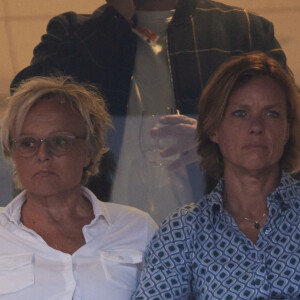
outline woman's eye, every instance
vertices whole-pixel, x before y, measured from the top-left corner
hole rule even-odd
[[[23,148],[34,148],[37,144],[36,140],[32,138],[28,137],[26,137],[20,140],[20,146]]]
[[[53,140],[53,144],[57,146],[62,146],[66,144],[66,142],[67,142],[65,137],[54,137]]]
[[[267,116],[271,118],[278,118],[279,117],[279,113],[276,111],[267,111]]]
[[[243,110],[235,110],[237,111],[233,111],[232,114],[233,116],[238,118],[242,118],[246,116],[246,112]]]

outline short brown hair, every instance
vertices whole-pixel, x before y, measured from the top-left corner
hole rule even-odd
[[[285,93],[287,106],[287,118],[290,128],[290,136],[280,161],[280,165],[283,170],[287,172],[292,173],[299,171],[300,167],[300,113],[299,94],[293,77],[291,73],[283,68],[280,63],[263,53],[256,52],[234,58],[223,64],[209,81],[200,98],[198,109],[199,114],[197,131],[198,153],[201,157],[201,166],[207,174],[216,179],[222,178],[224,171],[223,158],[218,145],[210,140],[210,136],[215,129],[219,127],[224,116],[231,93],[238,87],[255,77],[262,76],[268,76],[278,82]]]
[[[84,123],[86,127],[87,141],[93,149],[90,165],[83,170],[81,183],[85,184],[90,176],[98,174],[98,168],[101,157],[108,149],[105,145],[105,139],[107,128],[112,125],[111,119],[106,109],[105,103],[96,88],[91,85],[78,83],[74,81],[71,77],[58,76],[56,77],[33,77],[28,80],[22,82],[15,90],[12,96],[7,98],[8,104],[2,127],[2,148],[5,157],[11,159],[12,153],[11,135],[13,127],[16,129],[17,135],[20,132],[24,121],[31,107],[39,101],[55,97],[70,105],[73,109],[78,110],[82,117]],[[14,171],[14,178],[18,188],[22,188],[16,169]]]

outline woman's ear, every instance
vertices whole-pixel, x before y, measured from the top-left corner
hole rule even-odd
[[[94,149],[91,145],[87,145],[86,153],[85,154],[85,158],[84,167],[88,167],[90,164],[94,155]]]
[[[218,144],[219,142],[218,134],[217,130],[214,130],[210,135],[209,133],[209,137],[211,141]]]

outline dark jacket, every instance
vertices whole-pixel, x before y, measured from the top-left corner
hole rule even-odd
[[[47,34],[43,35],[41,43],[34,49],[34,56],[30,65],[18,74],[13,81],[12,87],[16,86],[22,79],[38,75],[60,74],[71,75],[80,81],[96,84],[106,101],[108,109],[113,116],[116,130],[109,135],[108,142],[113,151],[116,162],[121,145],[130,85],[135,60],[137,36],[132,32],[129,23],[114,9],[105,5],[98,9],[91,15],[78,14],[70,12],[57,16],[50,20],[47,29]],[[263,18],[239,8],[233,7],[209,0],[179,0],[174,16],[168,27],[167,34],[168,56],[175,96],[176,105],[182,114],[191,115],[197,115],[197,101],[209,78],[222,63],[231,57],[256,50],[263,51],[277,59],[285,66],[285,56],[274,36],[272,23]],[[97,191],[99,177],[95,182],[96,187],[91,188],[101,199],[108,199],[108,194],[102,195],[103,186]],[[105,171],[101,176],[106,180],[111,177],[114,170],[110,169],[111,164],[104,161],[110,172],[109,177]],[[195,182],[197,187],[197,177],[192,176]],[[194,164],[188,168],[195,168]]]

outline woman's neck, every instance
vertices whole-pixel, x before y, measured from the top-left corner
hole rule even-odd
[[[247,172],[225,172],[224,204],[225,209],[231,212],[231,213],[249,217],[250,218],[260,216],[267,211],[267,197],[271,192],[275,190],[278,185],[280,178],[280,171],[279,168],[277,170],[270,172],[255,172],[251,173]]]
[[[70,219],[76,217],[84,217],[92,214],[92,207],[90,202],[83,198],[80,192],[80,188],[70,191],[65,191],[61,193],[53,195],[37,195],[33,193],[27,192],[26,198],[26,202],[23,207],[22,214],[23,212],[23,218],[33,216],[43,216],[44,220],[50,220],[54,221],[65,220]]]
[[[255,244],[257,243],[260,230],[267,221],[268,215],[267,197],[278,185],[280,178],[280,169],[275,167],[272,171],[254,172],[244,171],[233,172],[232,170],[225,172],[225,184],[223,197],[224,199],[224,208],[231,214],[240,230]]]
[[[64,195],[58,195],[46,197],[40,197],[29,193],[25,202],[21,210],[21,222],[28,228],[34,231],[43,238],[46,243],[51,247],[57,250],[67,253],[72,254],[86,243],[82,230],[83,226],[90,224],[94,217],[94,215],[91,203],[80,195],[80,189],[78,194],[72,194],[64,193]]]

